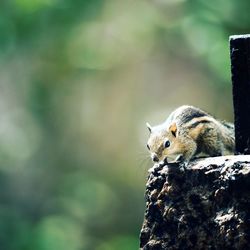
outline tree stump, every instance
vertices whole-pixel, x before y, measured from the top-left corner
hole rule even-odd
[[[146,208],[144,220],[140,236],[140,246],[142,250],[191,249],[250,249],[250,156],[242,155],[237,156],[225,156],[201,159],[191,162],[188,167],[184,169],[176,163],[166,165],[162,167],[156,164],[151,168],[146,187]]]

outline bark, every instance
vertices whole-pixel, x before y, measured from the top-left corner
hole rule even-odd
[[[181,249],[250,249],[250,156],[226,156],[202,159],[197,160],[193,162],[185,169],[177,163],[169,164],[163,167],[156,165],[150,171],[146,187],[146,208],[144,220],[140,236],[140,246],[142,250]]]

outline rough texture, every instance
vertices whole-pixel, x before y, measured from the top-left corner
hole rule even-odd
[[[250,156],[230,156],[226,157],[221,157],[209,158],[195,161],[185,169],[181,168],[178,164],[169,164],[161,168],[156,164],[150,171],[146,188],[146,207],[145,216],[140,237],[140,246],[142,250],[179,249],[250,249]]]

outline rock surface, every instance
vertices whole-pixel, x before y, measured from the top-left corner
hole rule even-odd
[[[140,246],[142,250],[189,249],[250,249],[250,156],[225,156],[221,157],[208,158],[194,161],[185,169],[181,168],[179,164],[174,163],[161,167],[156,164],[150,171],[146,188],[146,208],[145,215],[140,237]]]

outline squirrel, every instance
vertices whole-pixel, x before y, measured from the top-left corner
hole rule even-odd
[[[227,122],[217,120],[209,114],[196,107],[185,105],[183,105],[172,112],[164,123],[153,127],[148,123],[146,124],[150,134],[147,144],[147,147],[150,152],[153,162],[160,162],[164,164],[168,163],[168,159],[173,160],[176,162],[182,162],[186,164],[195,157],[201,155],[212,156],[210,157],[233,154],[235,146],[234,129],[234,125]]]

